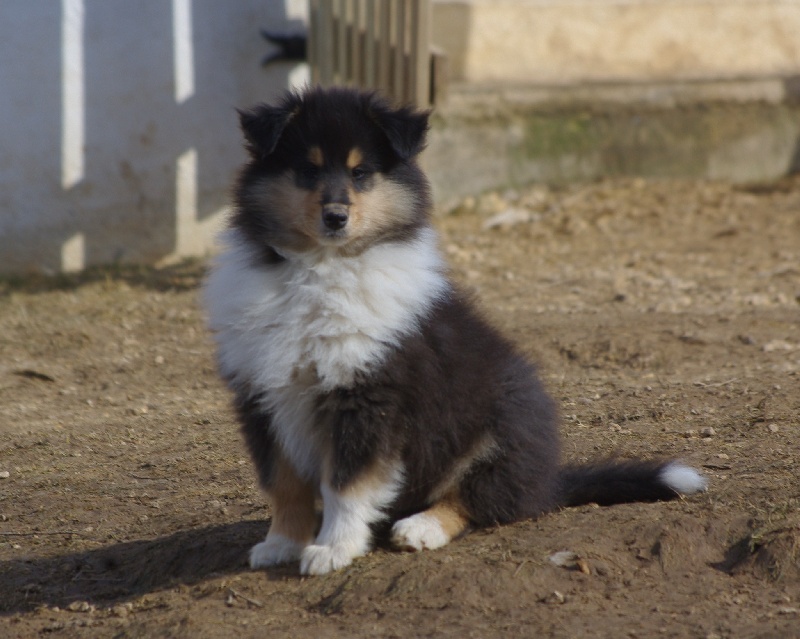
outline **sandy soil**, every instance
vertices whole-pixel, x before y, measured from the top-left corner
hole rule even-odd
[[[299,579],[296,566],[256,573],[245,568],[245,551],[265,534],[269,517],[229,408],[229,395],[217,378],[197,292],[204,265],[194,262],[160,270],[123,268],[54,279],[35,278],[0,282],[0,637],[579,637],[800,637],[800,179],[780,183],[742,188],[717,183],[614,181],[553,191],[541,187],[472,199],[440,221],[444,248],[459,279],[476,292],[486,312],[540,364],[548,386],[562,405],[566,455],[578,460],[601,456],[678,456],[703,469],[711,481],[709,493],[670,503],[567,509],[538,520],[477,532],[438,551],[413,555],[378,549],[346,570],[319,578]]]

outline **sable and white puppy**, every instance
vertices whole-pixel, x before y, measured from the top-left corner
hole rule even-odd
[[[705,489],[705,479],[694,470],[674,461],[604,462],[587,466],[561,466],[556,409],[529,363],[479,315],[448,278],[429,219],[431,204],[428,182],[416,163],[428,129],[427,113],[393,108],[373,94],[337,88],[288,94],[277,106],[262,105],[239,115],[250,157],[237,182],[234,213],[224,239],[225,249],[213,265],[205,289],[205,299],[217,345],[220,371],[234,392],[244,435],[273,510],[267,538],[252,549],[249,562],[254,569],[299,560],[301,574],[321,574],[344,567],[370,549],[375,525],[391,525],[391,542],[400,549],[437,549],[471,528],[535,517],[564,505],[668,499]],[[315,504],[321,498],[321,521]]]

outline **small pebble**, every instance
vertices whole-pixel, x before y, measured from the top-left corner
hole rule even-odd
[[[762,346],[762,351],[767,353],[779,351],[792,351],[797,349],[797,345],[789,342],[785,340],[775,339],[777,340],[772,340]]]
[[[527,223],[532,221],[532,215],[527,211],[520,209],[511,208],[495,214],[485,221],[482,226],[484,230],[488,230],[498,228],[506,230],[523,223]]]
[[[705,427],[700,430],[700,434],[701,436],[706,438],[713,437],[716,433],[715,429],[712,427]]]
[[[10,477],[10,472],[8,471],[0,471],[0,479],[5,479]]]
[[[94,612],[95,606],[92,605],[85,601],[74,601],[67,606],[67,610],[74,612]]]
[[[779,427],[776,423],[772,423],[768,425],[768,430],[772,433],[776,433],[779,431]]]
[[[559,551],[549,556],[548,560],[555,565],[566,568],[570,568],[574,567],[578,556],[575,552],[569,551]]]

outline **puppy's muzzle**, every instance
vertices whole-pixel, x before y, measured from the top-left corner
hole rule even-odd
[[[324,225],[328,230],[335,231],[340,231],[347,225],[349,218],[348,206],[340,203],[330,203],[324,205],[322,211],[322,220]]]

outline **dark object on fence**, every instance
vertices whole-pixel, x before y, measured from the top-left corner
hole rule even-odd
[[[306,60],[307,54],[307,38],[306,34],[286,34],[271,32],[262,29],[261,32],[262,37],[277,48],[262,59],[261,64],[266,65],[274,62],[293,61],[301,62]]]

